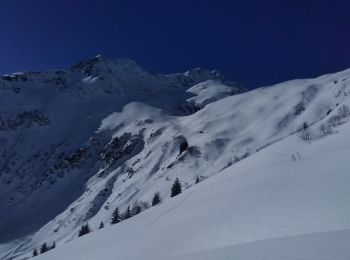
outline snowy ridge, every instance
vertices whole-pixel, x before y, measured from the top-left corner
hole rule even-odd
[[[237,94],[243,91],[240,85],[227,82],[215,71],[196,69],[187,72],[168,75],[154,75],[144,70],[133,61],[125,59],[112,61],[100,55],[75,64],[71,69],[58,71],[14,73],[0,77],[0,198],[2,202],[0,206],[0,256],[20,255],[32,246],[32,236],[48,222],[50,227],[50,232],[58,232],[52,239],[67,237],[83,221],[96,214],[112,193],[113,179],[109,179],[108,173],[119,166],[124,167],[124,163],[141,151],[145,142],[141,133],[125,133],[121,138],[113,139],[113,132],[107,130],[97,131],[103,119],[113,112],[119,111],[130,102],[144,102],[160,108],[168,115],[187,115],[199,109],[194,103],[185,101],[194,96],[187,89],[199,83],[209,80],[229,85],[233,90],[225,95]],[[73,215],[68,206],[78,204],[84,195],[90,194],[88,187],[90,178],[96,178],[96,185],[104,189],[109,188],[106,192],[100,190],[88,196],[96,205],[85,207]],[[52,221],[58,214],[69,211],[71,222],[66,222],[62,219]],[[40,239],[50,239],[48,234]]]
[[[347,181],[344,164],[335,165],[330,162],[341,156],[347,157],[349,150],[339,144],[346,136],[350,88],[350,70],[311,79],[291,81],[237,95],[242,92],[241,86],[226,82],[215,72],[195,70],[183,74],[161,75],[149,74],[130,61],[116,62],[98,56],[77,64],[70,70],[68,80],[78,82],[65,87],[53,87],[48,90],[44,83],[31,86],[27,90],[15,80],[13,85],[6,83],[1,98],[12,101],[2,108],[5,128],[0,133],[0,141],[6,144],[3,148],[0,197],[8,203],[0,206],[0,212],[4,217],[0,222],[0,256],[6,259],[27,257],[44,242],[56,242],[58,247],[42,259],[69,259],[66,250],[73,252],[72,259],[97,259],[98,249],[107,253],[104,259],[112,259],[117,255],[124,259],[158,259],[182,257],[186,259],[204,259],[203,251],[217,259],[225,259],[222,252],[235,252],[241,248],[231,246],[254,241],[348,229],[349,220],[340,216],[350,214],[344,200],[339,199],[337,211],[329,215],[329,208],[339,196],[348,195],[341,185]],[[108,224],[115,206],[122,210],[138,201],[150,201],[156,191],[160,193],[165,204],[150,209],[111,228]],[[87,222],[95,231],[102,220],[108,228],[76,240],[79,226]],[[171,184],[178,177],[187,191],[179,197],[168,200]],[[305,122],[309,125],[310,139],[306,142],[299,139],[295,131]],[[328,171],[334,171],[337,175],[331,188],[337,190],[335,195],[325,191],[324,183],[330,183]],[[17,111],[16,103],[26,106],[31,113],[19,116],[6,111]],[[87,253],[81,256],[80,248],[87,245],[97,251],[81,250]],[[324,204],[312,206],[317,196],[323,198]],[[194,186],[196,178],[203,179],[220,174]],[[33,217],[26,223],[26,218],[14,217],[26,213]],[[288,202],[287,208],[280,199],[284,193]],[[311,218],[322,214],[313,225]],[[319,129],[322,124],[328,127],[326,132]],[[118,240],[120,247],[116,247],[112,236]],[[10,115],[16,122],[8,125]],[[145,244],[144,237],[151,237],[150,242]],[[38,216],[36,212],[46,212],[45,216]],[[9,179],[13,172],[17,173],[15,178]],[[181,233],[186,238],[179,243]],[[162,251],[155,248],[162,243]],[[58,94],[51,100],[53,91]],[[331,157],[328,148],[335,152]],[[317,183],[314,190],[310,183]],[[299,167],[299,175],[293,172]],[[174,225],[178,231],[172,234]],[[121,242],[124,235],[129,239]],[[36,148],[28,151],[28,146]]]

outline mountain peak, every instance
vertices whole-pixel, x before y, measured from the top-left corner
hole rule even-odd
[[[123,58],[112,60],[101,54],[90,58],[84,59],[78,62],[71,67],[71,71],[79,71],[90,76],[98,74],[102,72],[110,72],[110,73],[119,71],[123,71],[132,69],[136,70],[140,70],[141,66],[137,64],[133,59]]]
[[[112,62],[104,56],[100,54],[101,55],[99,55],[89,58],[81,60],[72,66],[71,69],[74,71],[82,71],[87,74],[91,74],[92,72],[98,68],[104,68],[108,66],[108,63]]]

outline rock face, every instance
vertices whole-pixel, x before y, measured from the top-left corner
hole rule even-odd
[[[119,137],[114,137],[102,150],[99,155],[99,159],[104,162],[105,166],[109,167],[113,167],[117,162],[123,158],[128,157],[134,153],[137,154],[137,151],[141,151],[144,146],[143,136],[141,133],[138,135],[134,135],[134,136],[129,133],[125,133]]]
[[[175,138],[175,142],[179,145],[179,154],[181,154],[185,151],[187,150],[188,146],[189,146],[187,141],[185,137],[181,135]]]
[[[93,217],[102,209],[108,208],[108,204],[124,204],[120,200],[130,200],[146,180],[136,180],[140,184],[137,188],[133,187],[126,191],[129,184],[122,188],[114,188],[117,182],[127,182],[140,172],[138,166],[142,160],[148,160],[139,155],[145,148],[147,142],[154,143],[162,133],[161,129],[154,129],[153,137],[148,134],[153,128],[154,122],[152,118],[145,117],[135,122],[137,131],[129,130],[115,136],[115,129],[123,128],[123,124],[109,128],[101,128],[105,119],[115,112],[120,112],[129,102],[145,102],[161,109],[164,116],[189,115],[199,110],[193,103],[187,100],[197,94],[185,91],[199,83],[209,80],[229,84],[232,89],[232,94],[240,93],[244,91],[240,85],[226,82],[218,72],[201,69],[196,69],[183,73],[165,75],[149,73],[133,61],[128,59],[112,60],[101,55],[78,62],[69,69],[44,72],[29,72],[9,74],[0,77],[0,198],[0,244],[5,244],[15,239],[24,239],[49,223],[50,230],[58,240],[68,238],[74,228],[80,225],[82,221]],[[65,211],[72,212],[80,212],[78,217],[71,217],[64,221],[71,231],[61,226],[62,220],[58,216]],[[83,210],[76,201],[88,198],[94,204]],[[30,243],[24,243],[21,249],[17,249],[13,254],[30,247]],[[160,166],[153,165],[149,173],[158,171]],[[137,118],[134,112],[126,116],[132,120]],[[148,155],[151,159],[152,149],[147,148]],[[94,188],[89,186],[92,180]]]
[[[42,113],[36,110],[35,110],[33,111],[27,111],[21,112],[17,114],[12,117],[2,119],[1,114],[0,117],[0,131],[8,131],[12,130],[14,131],[21,127],[27,128],[31,127],[35,124],[39,126],[43,126],[51,124],[50,123],[50,119],[41,114]]]

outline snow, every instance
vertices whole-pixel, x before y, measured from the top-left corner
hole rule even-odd
[[[221,99],[228,96],[232,96],[233,94],[237,94],[236,90],[233,88],[221,82],[210,80],[209,80],[198,84],[187,90],[187,91],[195,95],[191,98],[187,100],[187,101],[195,103],[198,107],[203,107],[208,104]]]
[[[341,107],[350,105],[350,70],[311,79],[295,80],[243,93],[239,86],[225,81],[218,73],[197,69],[182,74],[156,75],[149,73],[130,60],[111,61],[101,55],[82,62],[65,71],[20,74],[11,81],[0,79],[0,141],[3,145],[0,149],[0,199],[4,202],[0,207],[0,259],[22,259],[31,255],[33,248],[39,248],[42,243],[56,243],[57,248],[37,258],[48,259],[193,259],[225,259],[236,254],[239,259],[281,259],[323,256],[339,260],[348,253],[342,240],[349,236],[348,169],[346,162],[350,151],[348,141],[348,115],[342,118],[329,135],[323,136],[318,128],[337,115]],[[138,201],[150,202],[155,192],[160,192],[163,203],[117,225],[108,225],[112,212],[117,206],[122,210]],[[175,178],[180,178],[185,192],[177,197],[169,199],[170,188]],[[305,121],[310,125],[311,140],[302,142],[295,132]],[[78,239],[77,234],[81,225],[88,222],[94,232]],[[7,128],[7,121],[14,120],[19,126],[15,129]],[[26,111],[32,111],[30,115],[26,115],[24,124],[17,116]],[[180,153],[180,144],[186,140],[188,149]],[[102,220],[105,224],[104,230],[96,230]],[[202,181],[195,186],[197,175]],[[1,131],[2,121],[6,129]]]
[[[197,69],[182,73],[168,75],[152,74],[146,71],[133,61],[125,59],[113,61],[102,56],[98,56],[75,64],[71,69],[59,71],[17,73],[0,77],[0,198],[2,202],[0,206],[0,257],[20,255],[46,240],[68,240],[75,237],[75,229],[85,220],[84,216],[94,216],[110,202],[114,205],[120,201],[113,202],[120,192],[114,189],[116,179],[129,168],[125,163],[141,148],[143,142],[137,139],[124,144],[124,148],[131,147],[132,151],[126,154],[111,168],[99,159],[99,154],[115,135],[107,129],[98,131],[101,122],[109,115],[121,110],[129,103],[146,101],[150,105],[161,108],[163,114],[192,114],[191,105],[185,100],[194,95],[185,91],[189,88],[205,80],[224,81],[217,72]],[[131,196],[137,187],[131,187],[125,195],[126,198]],[[235,92],[243,90],[230,83]],[[119,164],[120,168],[114,174],[110,174]],[[189,105],[188,111],[179,108]],[[100,196],[106,188],[108,191],[104,196]],[[147,120],[138,124],[150,124]],[[128,183],[128,187],[137,185]]]
[[[350,209],[348,184],[350,180],[347,159],[350,155],[350,144],[349,140],[350,124],[346,124],[339,129],[339,133],[311,143],[302,142],[294,135],[267,148],[236,164],[217,175],[187,190],[180,195],[119,224],[100,230],[61,246],[37,258],[40,259],[116,259],[184,259],[188,260],[207,259],[266,259],[347,259],[350,252],[348,245],[350,234]],[[276,151],[284,151],[301,154],[301,159],[296,161]]]

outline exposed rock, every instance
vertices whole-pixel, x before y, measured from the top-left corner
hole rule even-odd
[[[189,146],[187,140],[184,136],[181,135],[174,138],[176,144],[178,144],[179,150],[179,154],[181,154],[185,151],[186,151]]]

